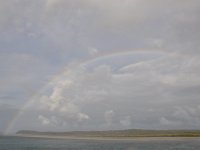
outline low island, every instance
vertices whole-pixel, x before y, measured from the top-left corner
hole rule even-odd
[[[200,130],[152,130],[134,129],[130,129],[126,130],[120,130],[100,131],[81,131],[61,132],[43,132],[27,130],[22,130],[17,132],[16,135],[17,136],[27,137],[54,138],[73,139],[127,139],[146,138],[179,138],[183,138],[200,137]]]

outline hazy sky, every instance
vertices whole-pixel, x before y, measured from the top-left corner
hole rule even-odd
[[[46,131],[91,130],[125,129],[132,128],[159,129],[200,129],[200,21],[200,0],[194,0],[70,0],[0,0],[0,131],[11,132],[21,129],[41,130]]]

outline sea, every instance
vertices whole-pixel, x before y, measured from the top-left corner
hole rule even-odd
[[[2,137],[4,136],[0,137],[0,150],[199,150],[200,148],[200,139],[198,138],[194,138],[188,139],[183,138],[179,139],[180,138],[170,139],[146,139],[142,139],[114,140],[111,139],[109,140],[100,139],[102,140],[86,139],[53,139],[43,138],[11,137]]]

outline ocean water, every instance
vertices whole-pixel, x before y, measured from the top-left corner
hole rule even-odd
[[[54,139],[34,138],[12,137],[0,137],[0,150],[199,150],[200,148],[200,139],[185,139],[165,140],[112,140],[78,140],[58,139]]]

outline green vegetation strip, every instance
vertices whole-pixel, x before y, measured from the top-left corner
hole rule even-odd
[[[45,132],[31,131],[25,130],[19,131],[15,134],[24,135],[43,136],[64,136],[83,137],[200,137],[200,130],[145,130],[131,129],[129,130],[122,130],[104,131],[82,131],[64,132]]]

